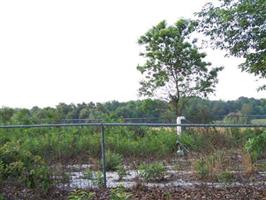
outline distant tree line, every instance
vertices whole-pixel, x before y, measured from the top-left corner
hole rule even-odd
[[[144,100],[140,100],[124,102],[112,101],[104,103],[93,103],[69,104],[61,103],[54,107],[46,107],[44,108],[34,107],[30,109],[20,108],[14,108],[4,107],[0,108],[0,124],[23,124],[46,123],[62,123],[97,122],[101,121],[108,122],[175,122],[175,110],[172,105],[173,104],[160,100],[146,99]],[[186,101],[182,114],[191,122],[200,123],[208,123],[219,120],[229,119],[233,117],[237,117],[255,115],[266,115],[266,99],[258,99],[241,97],[236,100],[231,101],[213,100],[215,101],[204,99],[197,96]]]

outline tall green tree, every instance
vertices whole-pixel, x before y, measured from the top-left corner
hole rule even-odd
[[[15,112],[15,110],[11,108],[7,107],[4,107],[0,109],[0,123],[3,124],[9,123],[12,117]]]
[[[168,26],[164,20],[149,30],[144,35],[139,38],[138,42],[143,48],[143,52],[140,54],[145,60],[144,64],[138,65],[137,69],[144,75],[144,79],[140,82],[141,86],[139,90],[140,95],[149,96],[156,96],[170,101],[175,107],[175,111],[177,116],[181,114],[182,110],[181,99],[187,99],[192,96],[207,96],[208,93],[213,93],[217,82],[217,73],[222,69],[221,67],[217,68],[208,69],[211,63],[205,61],[206,54],[199,51],[194,42],[190,42],[190,34],[194,31],[196,26],[195,22],[189,20],[181,19],[172,26]]]
[[[200,22],[199,30],[206,34],[204,35],[210,36],[210,43],[216,48],[228,50],[229,54],[235,56],[244,58],[244,62],[240,66],[242,70],[253,74],[262,78],[266,78],[266,0],[219,0],[217,4],[209,3],[197,14]],[[266,89],[265,85],[263,89]]]

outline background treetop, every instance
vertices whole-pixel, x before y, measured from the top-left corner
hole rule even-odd
[[[229,55],[231,55],[244,58],[244,62],[240,66],[242,70],[263,78],[266,78],[266,0],[219,0],[218,4],[208,3],[197,15],[199,18],[199,31],[210,37],[210,40],[212,47],[227,50]]]

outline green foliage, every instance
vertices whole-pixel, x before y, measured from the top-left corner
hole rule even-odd
[[[15,111],[14,109],[6,107],[2,107],[0,110],[0,122],[3,124],[9,124],[11,121],[11,119]]]
[[[186,132],[179,135],[178,136],[178,140],[179,142],[187,147],[192,150],[197,151],[198,151],[205,147],[205,142],[204,137],[200,134],[198,134]]]
[[[233,174],[231,172],[227,171],[223,171],[217,175],[217,178],[219,182],[227,183],[232,181],[233,177]]]
[[[0,165],[1,177],[0,177],[2,181],[15,179],[26,186],[32,188],[40,188],[46,190],[51,186],[52,182],[51,183],[50,173],[48,167],[44,161],[40,156],[34,156],[31,152],[26,150],[22,148],[20,144],[15,142],[9,142],[4,144],[4,145],[0,147]]]
[[[132,193],[131,195],[128,191],[127,193],[126,190],[123,186],[119,186],[119,187],[112,189],[111,188],[110,200],[127,200],[131,199]]]
[[[200,29],[208,36],[210,36],[210,41],[215,47],[228,50],[231,55],[244,58],[245,62],[240,65],[242,70],[266,78],[266,67],[265,63],[266,57],[266,31],[265,27],[266,13],[266,4],[265,0],[256,0],[252,1],[248,0],[222,0],[217,4],[208,3],[198,15],[200,19]]]
[[[226,164],[225,153],[222,151],[217,151],[212,154],[201,158],[195,161],[194,168],[197,175],[200,179],[213,178],[222,180],[225,176],[229,175],[225,173],[226,167],[228,167]]]
[[[118,174],[119,178],[119,180],[122,180],[124,176],[125,177],[127,174],[125,167],[123,165],[119,165],[119,167],[118,165],[116,170]]]
[[[136,156],[139,157],[150,157],[148,156],[161,157],[173,153],[175,150],[176,132],[171,130],[161,129],[154,130],[150,129],[146,130],[143,137],[136,135],[133,131],[126,128],[121,128],[115,127],[117,128],[111,128],[108,130],[108,134],[106,134],[106,141],[108,149],[112,151],[120,154],[126,157]]]
[[[99,187],[103,187],[104,185],[104,177],[102,172],[101,171],[97,171],[94,176],[93,180],[92,180],[94,184],[98,186]]]
[[[0,200],[5,200],[4,196],[0,193]]]
[[[106,170],[110,170],[113,171],[117,170],[117,167],[123,164],[123,160],[122,155],[116,153],[110,152],[112,151],[107,151],[106,154]]]
[[[93,200],[95,196],[95,193],[93,192],[89,192],[81,190],[76,190],[74,191],[73,191],[69,194],[67,199],[70,200]]]
[[[196,172],[196,173],[201,179],[205,178],[209,176],[209,171],[208,162],[207,164],[206,160],[202,159],[198,159],[200,160],[197,160],[194,166],[194,168]]]
[[[139,166],[138,169],[140,177],[141,177],[146,181],[159,181],[163,179],[166,173],[166,169],[163,163],[157,162],[153,163],[147,164],[144,163]]]
[[[169,102],[153,99],[146,99],[144,100],[130,101],[121,103],[116,101],[95,104],[93,103],[84,104],[61,104],[55,108],[42,108],[34,107],[27,111],[21,111],[21,109],[4,108],[0,108],[0,124],[12,124],[17,123],[21,124],[26,123],[48,123],[71,122],[85,122],[87,118],[92,115],[96,115],[106,122],[173,122],[175,119],[175,114],[173,111],[173,105]],[[196,123],[205,123],[213,121],[220,121],[224,119],[222,118],[230,113],[235,113],[239,112],[254,115],[266,115],[266,99],[258,99],[241,97],[234,101],[213,101],[196,97],[191,98],[181,98],[180,103],[185,106],[183,108],[183,113],[189,121]],[[58,129],[51,129],[35,130],[35,132],[39,134],[40,138],[44,133],[59,132],[73,133],[84,136],[83,140],[79,141],[79,147],[84,146],[89,143],[89,145],[96,145],[97,134],[95,137],[95,141],[88,140],[83,134],[95,132],[92,128],[90,132],[88,128],[73,129],[73,131],[69,131],[69,129],[62,130]],[[147,131],[142,128],[128,128],[129,132],[134,132],[141,137]],[[252,122],[259,123],[263,123],[265,120],[252,119]],[[0,144],[4,143],[7,136],[1,136]],[[92,148],[96,151],[91,150],[93,154],[99,153],[99,148]],[[32,132],[31,130],[20,131],[26,133]],[[123,119],[125,118],[143,118],[141,119]],[[14,132],[14,130],[9,130],[8,133]],[[18,112],[21,114],[16,114]],[[38,141],[33,142],[38,143]]]
[[[145,96],[155,96],[159,94],[164,98],[166,98],[175,105],[175,109],[177,116],[181,111],[181,103],[180,101],[181,97],[202,96],[206,97],[208,93],[214,92],[214,89],[217,82],[217,73],[223,69],[221,68],[214,68],[208,71],[208,66],[212,65],[204,60],[206,54],[200,52],[193,41],[191,44],[189,41],[190,34],[195,30],[195,22],[189,20],[181,19],[172,26],[168,26],[165,21],[159,23],[139,38],[138,43],[143,46],[145,50],[140,55],[144,57],[147,61],[142,65],[140,65],[136,68],[145,76],[144,80],[140,82],[141,86],[139,93]]]
[[[212,152],[218,149],[225,148],[229,148],[233,147],[237,145],[242,145],[240,144],[236,144],[231,133],[229,132],[225,132],[225,133],[218,131],[214,129],[192,129],[186,131],[179,135],[178,136],[177,140],[186,147],[190,150],[196,151],[199,152]]]
[[[101,171],[96,171],[96,172],[92,170],[89,168],[88,168],[83,172],[84,178],[85,178],[92,181],[93,184],[99,187],[103,187],[104,183],[104,179],[103,174]]]
[[[249,153],[250,153],[252,160],[255,161],[260,158],[264,156],[266,156],[266,131],[264,131],[264,132],[258,135],[256,135],[251,138],[249,138],[245,145],[245,150]]]
[[[4,179],[6,171],[5,173],[6,169],[5,171],[5,165],[1,160],[0,163],[0,185],[1,183]]]
[[[86,168],[88,169],[85,169],[84,174],[83,172],[84,178],[89,179],[93,179],[94,178],[94,174],[93,170],[90,169],[90,168]]]
[[[33,154],[44,158],[47,162],[52,163],[59,161],[67,161],[75,157],[80,158],[88,157],[99,158],[100,154],[100,134],[98,134],[99,130],[92,128],[67,128],[63,129],[59,128],[51,128],[49,129],[34,129],[0,130],[1,146],[11,141],[19,141],[20,148]],[[171,154],[175,151],[175,147],[176,135],[175,131],[163,129],[155,129],[157,130],[150,129],[145,131],[143,136],[139,136],[134,133],[134,131],[124,127],[111,127],[106,130],[106,149],[109,149],[111,153],[107,153],[107,168],[111,170],[116,170],[116,166],[120,165],[123,161],[122,157],[147,157],[151,156],[156,157],[160,157]]]

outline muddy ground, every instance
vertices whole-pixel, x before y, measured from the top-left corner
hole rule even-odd
[[[220,188],[201,186],[186,188],[179,187],[167,188],[155,188],[157,187],[150,188],[143,186],[139,185],[127,191],[132,194],[131,199],[150,200],[165,200],[188,199],[196,199],[194,200],[203,199],[211,200],[216,199],[232,199],[251,200],[255,199],[260,200],[266,200],[266,187],[253,187],[249,186],[245,187],[228,187]],[[14,187],[6,187],[4,191],[0,191],[5,193],[5,199],[10,200],[26,200],[30,199],[39,200],[47,199],[56,200],[66,200],[69,192],[67,191],[56,188],[51,189],[47,194],[32,190],[21,189]],[[88,190],[95,193],[95,199],[100,200],[105,200],[110,199],[110,189],[104,190],[95,189],[93,190]],[[16,192],[9,192],[11,191],[18,191]]]

